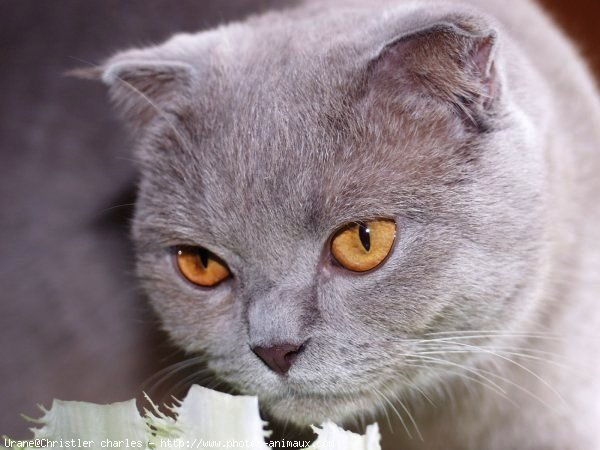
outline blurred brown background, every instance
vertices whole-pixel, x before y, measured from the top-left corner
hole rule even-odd
[[[176,31],[194,31],[292,1],[275,0],[156,0],[104,1],[58,0],[47,2],[28,0],[0,0],[0,434],[27,437],[27,425],[17,414],[21,412],[37,417],[36,402],[49,406],[52,397],[103,402],[123,400],[139,392],[150,375],[182,355],[170,356],[174,350],[157,328],[156,322],[135,287],[127,232],[135,181],[126,137],[110,109],[103,86],[64,77],[64,70],[101,60],[117,49],[160,41]],[[580,50],[600,74],[600,2],[581,0],[543,0],[543,4],[576,41]]]
[[[581,52],[588,61],[594,70],[598,78],[600,75],[600,2],[593,0],[538,0],[538,3],[542,4],[555,20],[577,44]]]

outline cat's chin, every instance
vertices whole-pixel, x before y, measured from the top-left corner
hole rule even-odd
[[[296,394],[291,396],[271,397],[261,398],[261,404],[270,417],[277,421],[294,424],[301,427],[312,425],[319,425],[327,421],[332,421],[339,425],[343,425],[353,418],[363,415],[371,415],[376,409],[374,402],[365,392],[355,394],[333,395]]]

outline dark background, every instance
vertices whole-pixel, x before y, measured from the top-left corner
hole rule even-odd
[[[118,49],[157,43],[178,31],[195,31],[289,2],[273,0],[178,0],[92,1],[70,0],[39,1],[0,0],[0,434],[26,438],[28,425],[18,416],[19,412],[38,417],[37,402],[49,406],[52,398],[106,402],[125,400],[147,389],[157,396],[175,390],[177,375],[162,381],[150,377],[160,369],[182,358],[158,329],[157,322],[135,287],[127,226],[134,194],[135,173],[130,160],[130,142],[109,107],[104,86],[63,76],[66,70],[99,62]],[[600,73],[600,29],[597,25],[600,3],[583,0],[547,0],[542,2],[573,38],[596,72]]]

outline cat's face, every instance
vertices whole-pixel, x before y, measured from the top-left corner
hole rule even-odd
[[[113,95],[124,104],[126,113],[137,117],[141,179],[134,226],[139,273],[165,328],[180,345],[192,352],[202,352],[215,374],[244,393],[257,394],[273,416],[305,425],[329,418],[338,420],[382,405],[381,393],[405,393],[436,378],[440,365],[412,357],[430,333],[460,330],[498,330],[515,326],[534,299],[544,217],[540,207],[544,180],[530,176],[540,170],[540,153],[526,123],[512,111],[499,57],[493,57],[494,35],[467,33],[469,26],[446,22],[402,39],[381,41],[379,45],[351,40],[301,42],[302,23],[266,27],[259,22],[251,26],[235,26],[150,50],[149,68],[144,66],[144,51],[119,57],[105,80],[118,85],[114,72],[130,84],[114,87]],[[366,272],[351,271],[331,253],[332,240],[345,225],[393,219],[396,229],[394,243],[378,266]],[[211,287],[192,284],[178,267],[177,249],[203,248],[223,265],[222,281]],[[283,344],[302,346],[285,375],[267,366],[255,349]],[[153,100],[154,107],[130,91],[131,85]],[[451,361],[465,361],[466,355],[445,355]],[[449,48],[465,59],[450,61]]]

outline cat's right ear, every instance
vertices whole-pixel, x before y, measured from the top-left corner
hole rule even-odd
[[[130,126],[137,130],[143,127],[156,117],[163,114],[164,108],[175,102],[178,98],[185,97],[189,92],[195,69],[189,64],[179,61],[158,59],[146,54],[142,51],[135,50],[118,54],[100,66],[73,70],[68,74],[81,78],[101,81],[108,86],[111,99],[119,112]]]
[[[448,15],[411,31],[391,38],[379,48],[370,63],[369,80],[372,90],[382,95],[388,103],[401,102],[406,98],[406,92],[415,92],[424,98],[436,99],[460,115],[469,126],[475,125],[476,129],[485,129],[489,120],[493,116],[501,98],[502,90],[497,61],[498,34],[493,27],[482,18],[464,15]]]

